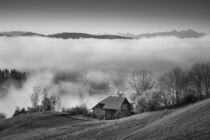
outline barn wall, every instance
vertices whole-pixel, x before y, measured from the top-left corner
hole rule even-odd
[[[127,99],[123,102],[123,103],[121,107],[122,112],[123,111],[126,111],[131,113],[132,109],[132,105],[129,103]]]
[[[106,120],[115,119],[115,114],[117,111],[118,110],[106,109],[105,112],[105,118]]]
[[[101,119],[104,119],[105,113],[104,109],[102,108],[97,107],[95,108],[94,108],[93,112],[94,110],[94,114],[97,118]]]

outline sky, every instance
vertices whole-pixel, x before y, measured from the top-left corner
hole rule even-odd
[[[209,10],[210,1],[206,0],[140,0],[114,0],[110,1],[100,0],[49,0],[0,0],[0,31],[9,31],[13,30],[30,31],[48,34],[60,32],[81,32],[98,34],[105,33],[110,33],[114,34],[119,33],[131,33],[138,34],[148,32],[166,31],[176,29],[176,30],[193,29],[201,32],[210,33],[209,25],[210,23]]]

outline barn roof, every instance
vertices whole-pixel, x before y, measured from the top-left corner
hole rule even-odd
[[[106,109],[120,109],[122,104],[126,98],[125,97],[117,96],[119,97],[115,96],[110,96],[100,102],[98,103],[100,104],[104,104],[103,108]]]

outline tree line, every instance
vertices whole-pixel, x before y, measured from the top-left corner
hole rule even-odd
[[[23,82],[25,81],[27,77],[27,73],[26,72],[22,72],[15,69],[7,70],[9,69],[5,69],[1,70],[0,68],[0,88],[2,88],[5,84],[10,83],[10,84],[12,83],[16,85],[14,86],[21,87]]]
[[[135,95],[132,95],[132,99],[135,103],[135,107],[138,112],[142,112],[164,108],[168,108],[181,106],[187,104],[208,98],[210,93],[210,61],[205,63],[197,63],[192,66],[189,70],[185,70],[180,67],[175,67],[167,72],[161,75],[158,80],[154,80],[153,76],[151,71],[143,69],[139,71],[134,72],[130,81],[129,82],[130,87],[134,90]]]

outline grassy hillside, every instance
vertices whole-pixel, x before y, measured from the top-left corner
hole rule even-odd
[[[26,140],[30,139],[31,140],[35,139],[44,140],[50,139],[65,140],[70,140],[74,139],[83,140],[99,140],[123,140],[156,139],[154,140],[163,139],[199,139],[206,140],[210,139],[210,99],[182,108],[178,109],[157,111],[139,114],[134,116],[117,120],[101,121],[87,118],[79,116],[71,117],[65,114],[59,114],[61,113],[53,114],[49,113],[29,114],[20,116],[0,122],[0,140],[11,140],[15,139]]]

